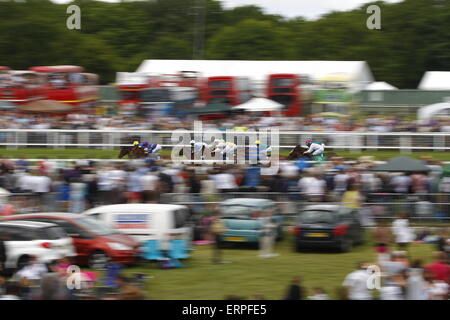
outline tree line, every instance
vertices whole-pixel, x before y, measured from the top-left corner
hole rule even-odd
[[[71,3],[79,6],[81,10],[81,30],[69,30],[66,25],[68,4],[56,4],[48,0],[28,0],[24,2],[0,1],[0,65],[6,65],[18,70],[38,65],[75,64],[84,66],[90,72],[99,73],[102,83],[114,82],[116,71],[134,71],[144,59],[202,59],[271,60],[363,60],[368,62],[376,79],[388,82],[400,88],[416,88],[424,72],[431,70],[450,70],[450,0],[407,0],[393,4],[374,2],[350,11],[329,13],[315,20],[309,20],[301,16],[290,18],[266,13],[258,6],[243,6],[226,10],[218,0],[168,0],[126,1],[112,3],[90,0],[76,0]],[[381,10],[381,30],[369,30],[365,23],[370,16],[365,10],[372,4],[378,5]]]

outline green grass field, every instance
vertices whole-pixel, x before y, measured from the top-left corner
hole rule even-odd
[[[17,158],[21,157],[32,158],[43,158],[45,157],[53,159],[117,159],[120,150],[111,150],[96,149],[82,148],[57,149],[51,148],[29,148],[7,149],[0,149],[0,156],[4,158]],[[408,155],[412,157],[418,158],[422,156],[431,156],[433,159],[443,161],[450,161],[450,155],[445,152],[414,152],[410,154],[404,154],[397,151],[361,151],[361,153],[357,153],[346,151],[336,151],[337,154],[346,158],[353,158],[355,159],[361,156],[374,156],[376,160],[386,160],[401,155]],[[162,155],[170,155],[170,149],[166,149],[161,152]],[[286,157],[289,152],[288,150],[284,150],[280,154]]]
[[[181,300],[186,299],[199,300],[203,299],[222,300],[228,295],[236,295],[249,298],[257,294],[264,295],[266,299],[275,300],[282,299],[286,289],[292,277],[298,275],[303,279],[303,284],[307,290],[307,295],[311,294],[314,287],[321,287],[325,289],[332,299],[337,299],[336,288],[340,286],[348,273],[354,270],[356,262],[360,261],[375,262],[376,256],[369,234],[368,239],[363,245],[355,247],[348,253],[325,252],[327,253],[309,252],[296,253],[293,249],[293,242],[291,236],[286,236],[284,241],[277,244],[275,250],[280,256],[263,260],[257,256],[259,251],[248,247],[234,246],[228,248],[223,251],[225,260],[231,261],[230,264],[211,264],[212,249],[210,245],[195,246],[191,257],[185,261],[186,268],[163,270],[157,268],[155,262],[141,263],[134,267],[126,269],[125,274],[144,273],[155,277],[148,280],[148,294],[150,299],[163,300]],[[412,258],[422,258],[425,264],[431,262],[434,246],[427,244],[413,244],[410,251]]]

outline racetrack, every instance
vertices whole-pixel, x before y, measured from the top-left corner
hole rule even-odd
[[[83,148],[69,148],[65,149],[49,148],[29,148],[7,149],[0,149],[0,157],[7,159],[24,157],[32,159],[41,159],[45,158],[54,159],[116,159],[119,153],[118,149],[107,150],[103,149]],[[450,157],[448,152],[441,152],[437,151],[433,152],[421,151],[413,152],[409,154],[396,151],[361,151],[360,153],[338,150],[335,152],[340,156],[345,158],[356,159],[362,156],[374,156],[376,160],[383,161],[401,155],[408,155],[415,158],[419,158],[425,156],[430,157],[436,160],[445,161],[450,161]],[[164,157],[170,156],[172,150],[165,148],[159,153]],[[286,157],[290,150],[285,149],[280,151],[280,157]]]

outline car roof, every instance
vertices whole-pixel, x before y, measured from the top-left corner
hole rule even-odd
[[[236,198],[234,199],[230,199],[226,200],[221,203],[223,205],[234,205],[239,204],[237,205],[252,206],[261,206],[267,204],[273,204],[273,201],[268,199],[250,198]]]
[[[2,221],[1,220],[0,225],[15,226],[31,228],[43,228],[56,226],[55,224],[46,222],[28,221],[14,220],[12,221]]]
[[[73,219],[80,218],[79,214],[68,213],[62,212],[40,212],[42,213],[37,212],[39,213],[19,214],[12,216],[10,216],[5,219],[6,221],[15,220],[20,220],[21,218],[26,219],[26,218],[39,217],[57,218],[68,219]]]
[[[184,209],[188,208],[184,205],[164,204],[149,204],[140,203],[136,204],[122,204],[108,205],[96,207],[83,212],[82,215],[87,214],[100,212],[104,210],[106,212],[115,212],[126,213],[127,210],[134,211],[140,211],[138,213],[146,213],[146,211],[169,210]]]
[[[341,205],[325,204],[318,204],[316,205],[308,205],[301,209],[301,211],[311,211],[315,210],[324,211],[337,211],[343,207]]]

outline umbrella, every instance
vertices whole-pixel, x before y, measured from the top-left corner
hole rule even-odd
[[[72,110],[73,108],[71,105],[52,100],[39,100],[23,105],[19,106],[18,109],[22,111],[33,112],[55,113],[62,112],[67,112]]]
[[[418,160],[408,157],[404,156],[400,156],[393,159],[385,163],[372,168],[371,170],[374,171],[398,172],[427,172],[431,169],[422,162],[423,161]]]

